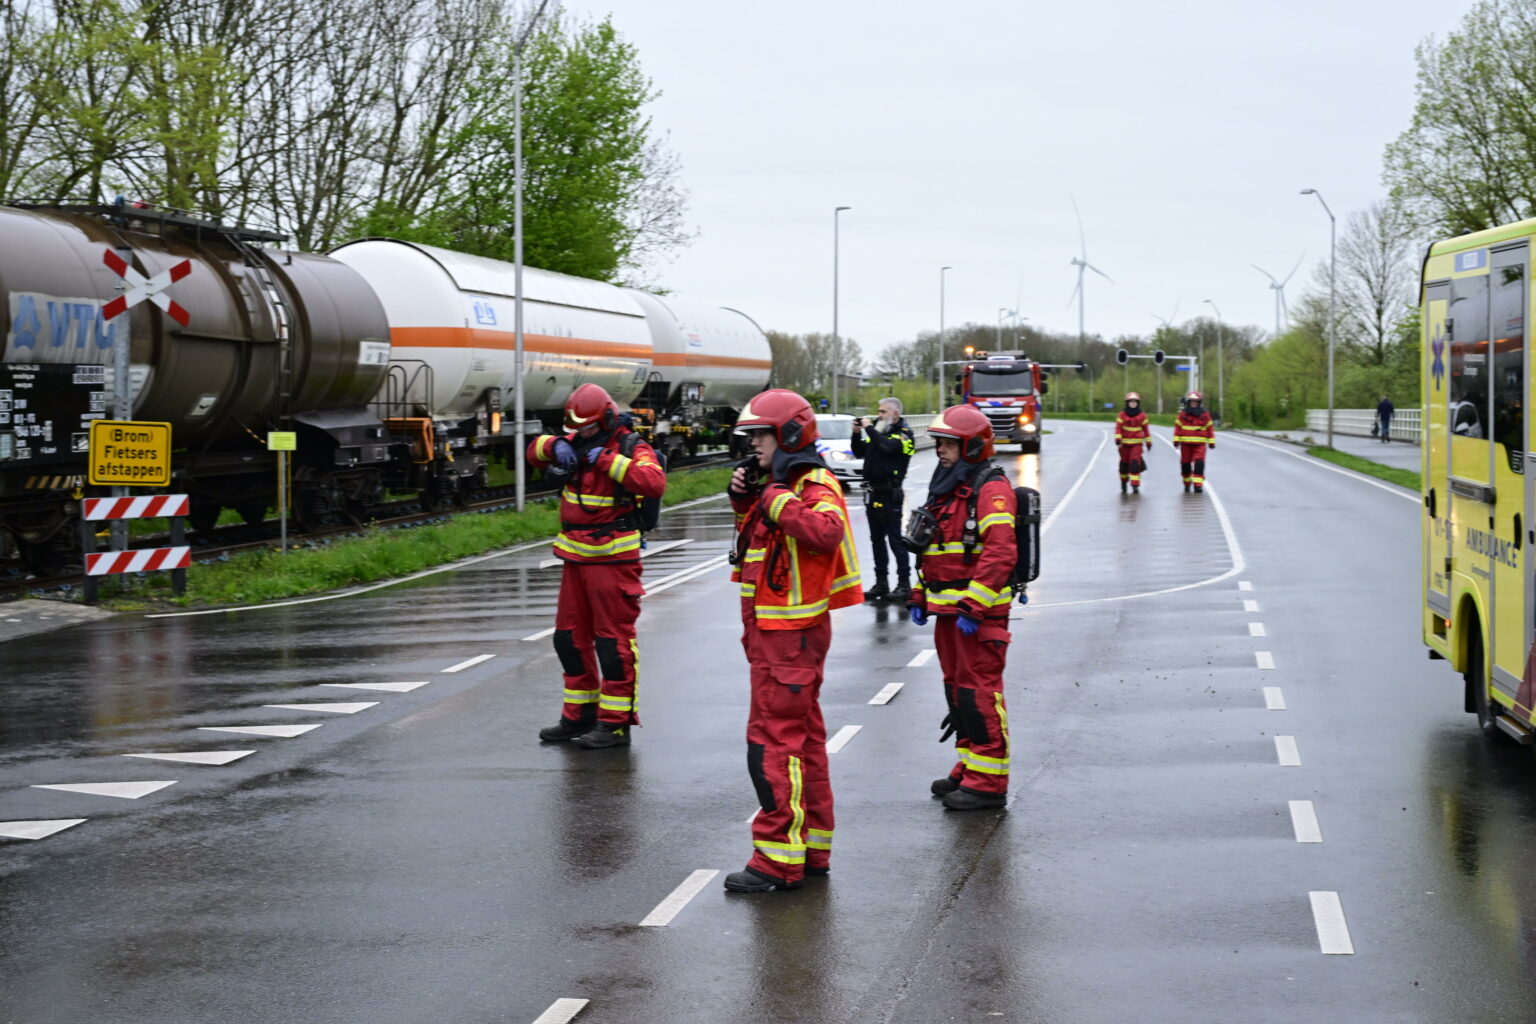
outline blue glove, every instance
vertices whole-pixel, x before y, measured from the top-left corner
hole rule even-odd
[[[975,636],[981,624],[978,620],[962,614],[957,617],[956,625],[962,634],[968,637]]]
[[[604,446],[595,444],[581,450],[581,459],[588,464],[595,465],[604,450]]]
[[[574,469],[577,463],[577,456],[574,448],[565,438],[558,438],[553,447],[553,453],[556,466],[560,469],[568,472]]]
[[[926,625],[927,619],[927,614],[923,608],[917,605],[908,605],[908,609],[910,621],[915,625],[921,626]]]

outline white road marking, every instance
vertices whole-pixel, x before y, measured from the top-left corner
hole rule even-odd
[[[1281,688],[1277,687],[1264,687],[1263,691],[1266,703],[1266,710],[1287,710]]]
[[[1272,652],[1266,651],[1257,651],[1255,654],[1257,668],[1261,670],[1272,670],[1276,668]]]
[[[0,837],[29,840],[39,840],[84,822],[89,819],[55,819],[51,820],[30,820],[0,821]]]
[[[1338,893],[1331,891],[1311,891],[1309,895],[1321,952],[1325,954],[1351,955],[1355,952]]]
[[[541,570],[560,566],[564,564],[565,560],[557,557],[552,557],[541,560],[536,567]]]
[[[428,681],[412,681],[408,682],[363,683],[355,684],[319,684],[327,687],[402,693],[409,692],[417,688],[428,685]]]
[[[1267,636],[1265,628],[1262,623],[1254,622],[1249,622],[1249,632],[1251,637],[1263,637]]]
[[[529,642],[541,640],[550,636],[556,631],[553,626],[522,638],[524,642]]]
[[[927,649],[917,653],[904,667],[911,668],[920,667],[928,663],[936,654],[936,649]]]
[[[1279,763],[1283,767],[1296,767],[1302,764],[1295,737],[1287,735],[1278,735],[1273,738]]]
[[[124,799],[137,799],[175,784],[175,780],[167,781],[124,782],[120,783],[60,784],[42,784],[29,787]]]
[[[760,812],[760,807],[759,809],[755,809],[746,821],[746,824],[750,825],[753,823]]]
[[[1260,607],[1258,602],[1254,600],[1243,600],[1244,611],[1247,613],[1256,613],[1260,611]]]
[[[1323,839],[1320,827],[1312,801],[1300,800],[1293,800],[1288,802],[1297,843],[1322,843]]]
[[[1253,439],[1229,434],[1239,441],[1298,459],[1312,466],[1340,474],[1416,504],[1422,503],[1420,496],[1403,488],[1381,482],[1365,475],[1332,464],[1318,457],[1292,451],[1285,447],[1280,447]]]
[[[648,597],[689,581],[725,565],[729,557],[729,553],[725,553],[689,568],[680,571],[662,579],[654,585],[646,585],[644,596]]]
[[[1249,592],[1253,591],[1253,584],[1249,581],[1240,581],[1237,588],[1241,591]]]
[[[198,731],[210,731],[281,738],[293,738],[321,727],[318,723],[305,725],[263,725],[224,727],[199,727]]]
[[[719,874],[719,870],[700,869],[695,871],[640,922],[641,927],[660,927],[668,925],[674,918],[699,891]]]
[[[568,1024],[591,1002],[587,999],[569,998],[562,998],[557,1000],[538,1017],[534,1020],[532,1024]]]
[[[826,750],[829,755],[837,753],[861,730],[862,726],[856,725],[848,725],[843,727],[832,737],[826,742]]]
[[[1054,507],[1041,526],[1040,532],[1042,539],[1051,526],[1086,481],[1096,462],[1098,457],[1108,442],[1111,435],[1107,428],[1102,431],[1101,441],[1077,480],[1062,498]]]
[[[372,707],[377,706],[379,702],[334,702],[312,703],[276,704],[261,705],[264,707],[305,711],[316,711],[343,714],[354,714]]]
[[[127,757],[182,763],[223,766],[255,753],[255,750],[228,750],[224,751],[180,752],[153,752],[121,755]]]
[[[867,702],[871,705],[887,705],[900,691],[905,685],[900,681],[889,683],[884,687],[872,698]]]
[[[497,656],[493,654],[482,654],[441,670],[441,674],[448,674],[457,673],[480,664]]]

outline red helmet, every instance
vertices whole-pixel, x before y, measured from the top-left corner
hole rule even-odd
[[[1187,400],[1198,404],[1203,398],[1202,394],[1198,391],[1190,391],[1187,396]]]
[[[819,436],[815,415],[809,402],[799,394],[786,389],[772,389],[754,396],[741,411],[735,430],[738,434],[760,429],[772,431],[780,448],[793,452],[812,446]]]
[[[1125,397],[1126,401],[1140,401],[1140,397],[1138,393],[1131,391]]]
[[[944,410],[927,428],[930,436],[952,438],[960,441],[960,454],[963,461],[977,463],[994,456],[994,431],[988,418],[974,407],[967,405],[957,405]]]
[[[618,421],[618,407],[606,390],[599,385],[588,383],[578,387],[566,401],[564,422],[567,430],[577,430],[595,422],[604,430],[611,430]]]

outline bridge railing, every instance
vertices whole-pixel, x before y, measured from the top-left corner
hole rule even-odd
[[[1372,436],[1372,429],[1376,422],[1376,409],[1334,409],[1333,429],[1335,433],[1353,436]],[[1415,443],[1421,443],[1421,410],[1416,408],[1397,409],[1392,419],[1390,433],[1391,439]],[[1307,409],[1307,429],[1315,434],[1325,434],[1327,430],[1327,409]]]

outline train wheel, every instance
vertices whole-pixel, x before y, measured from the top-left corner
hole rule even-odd
[[[81,567],[82,562],[79,552],[71,550],[59,543],[57,536],[52,542],[34,543],[20,538],[16,539],[18,555],[25,566],[33,575],[42,578],[58,576]]]

